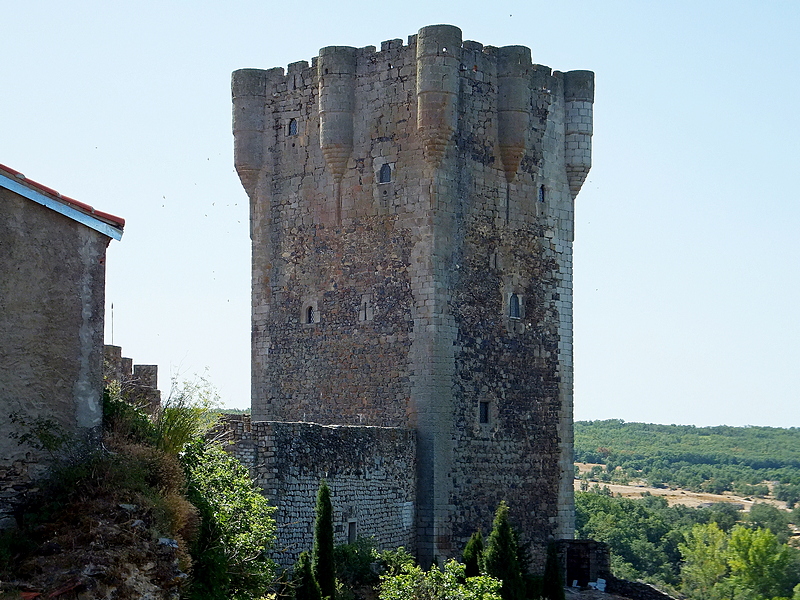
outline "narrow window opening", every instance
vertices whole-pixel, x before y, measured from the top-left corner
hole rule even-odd
[[[357,529],[356,525],[357,525],[355,521],[349,521],[348,524],[348,529],[347,534],[348,544],[353,544],[356,542],[357,534]]]
[[[309,306],[306,310],[306,324],[310,324],[314,323],[314,313],[313,306]]]
[[[369,321],[373,320],[374,314],[374,310],[369,293],[361,296],[362,297],[358,312],[358,317],[360,322]]]
[[[487,424],[489,421],[489,401],[479,401],[479,422],[482,424]]]
[[[512,294],[509,301],[509,317],[513,319],[520,319],[521,317],[520,300],[518,294]]]
[[[291,136],[296,136],[298,133],[298,127],[297,120],[292,118],[289,122],[288,129],[288,135]]]
[[[498,259],[497,252],[491,252],[489,258],[489,267],[493,269],[497,269],[498,267]]]
[[[391,183],[391,167],[388,163],[384,163],[381,167],[379,173],[379,183]]]
[[[546,190],[544,185],[539,186],[538,194],[538,198],[539,202],[545,202],[545,194]]]

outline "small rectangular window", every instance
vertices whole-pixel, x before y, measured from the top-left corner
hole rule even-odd
[[[479,404],[479,421],[481,424],[485,424],[489,422],[489,401],[481,401]]]
[[[347,534],[348,544],[355,544],[357,535],[356,525],[356,521],[349,521],[348,524],[348,530]]]

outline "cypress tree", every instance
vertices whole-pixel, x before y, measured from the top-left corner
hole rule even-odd
[[[323,599],[333,599],[335,595],[334,537],[332,508],[329,489],[324,479],[320,485],[317,496],[312,563],[313,571]]]
[[[294,568],[292,583],[294,598],[296,600],[321,600],[321,593],[313,572],[310,558],[307,552],[302,552],[299,556]]]
[[[465,567],[465,577],[474,577],[480,575],[483,570],[483,556],[484,548],[483,537],[481,531],[476,531],[471,536],[463,552],[462,556]]]
[[[488,540],[484,561],[485,573],[502,581],[500,593],[503,600],[525,600],[525,587],[519,562],[519,546],[517,537],[508,520],[508,506],[503,500],[497,508],[493,524],[493,528]]]
[[[542,593],[543,597],[549,600],[564,600],[565,598],[563,575],[555,543],[551,542],[548,546],[546,561],[542,584]]]

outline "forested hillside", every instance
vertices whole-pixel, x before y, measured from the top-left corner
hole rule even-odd
[[[692,508],[682,505],[668,506],[666,499],[645,493],[638,499],[613,497],[607,486],[595,492],[576,492],[576,537],[593,539],[607,543],[610,547],[612,572],[618,577],[631,580],[645,580],[674,595],[681,594],[692,600],[774,600],[781,598],[800,600],[800,551],[791,539],[792,531],[800,520],[800,507],[788,512],[765,503],[756,503],[748,513],[740,512],[734,503],[721,503],[701,508]]]
[[[677,487],[698,492],[721,493],[728,491],[743,495],[762,497],[771,494],[791,508],[800,500],[800,428],[742,427],[717,426],[713,427],[627,423],[621,420],[577,421],[575,425],[575,462],[600,464],[592,471],[591,478],[605,482],[627,483],[632,480],[641,480],[653,487]]]

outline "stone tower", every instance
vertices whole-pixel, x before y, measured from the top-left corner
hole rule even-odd
[[[325,47],[314,60],[266,70],[244,69],[232,74],[235,165],[251,202],[252,274],[252,420],[410,428],[416,431],[416,536],[416,552],[423,565],[435,558],[456,556],[474,529],[488,530],[498,501],[506,499],[525,540],[533,543],[534,564],[543,564],[546,541],[573,536],[572,451],[572,253],[574,201],[590,167],[594,76],[591,71],[558,72],[532,62],[528,47],[492,47],[464,40],[458,27],[434,24],[403,41],[390,39],[377,48]]]

